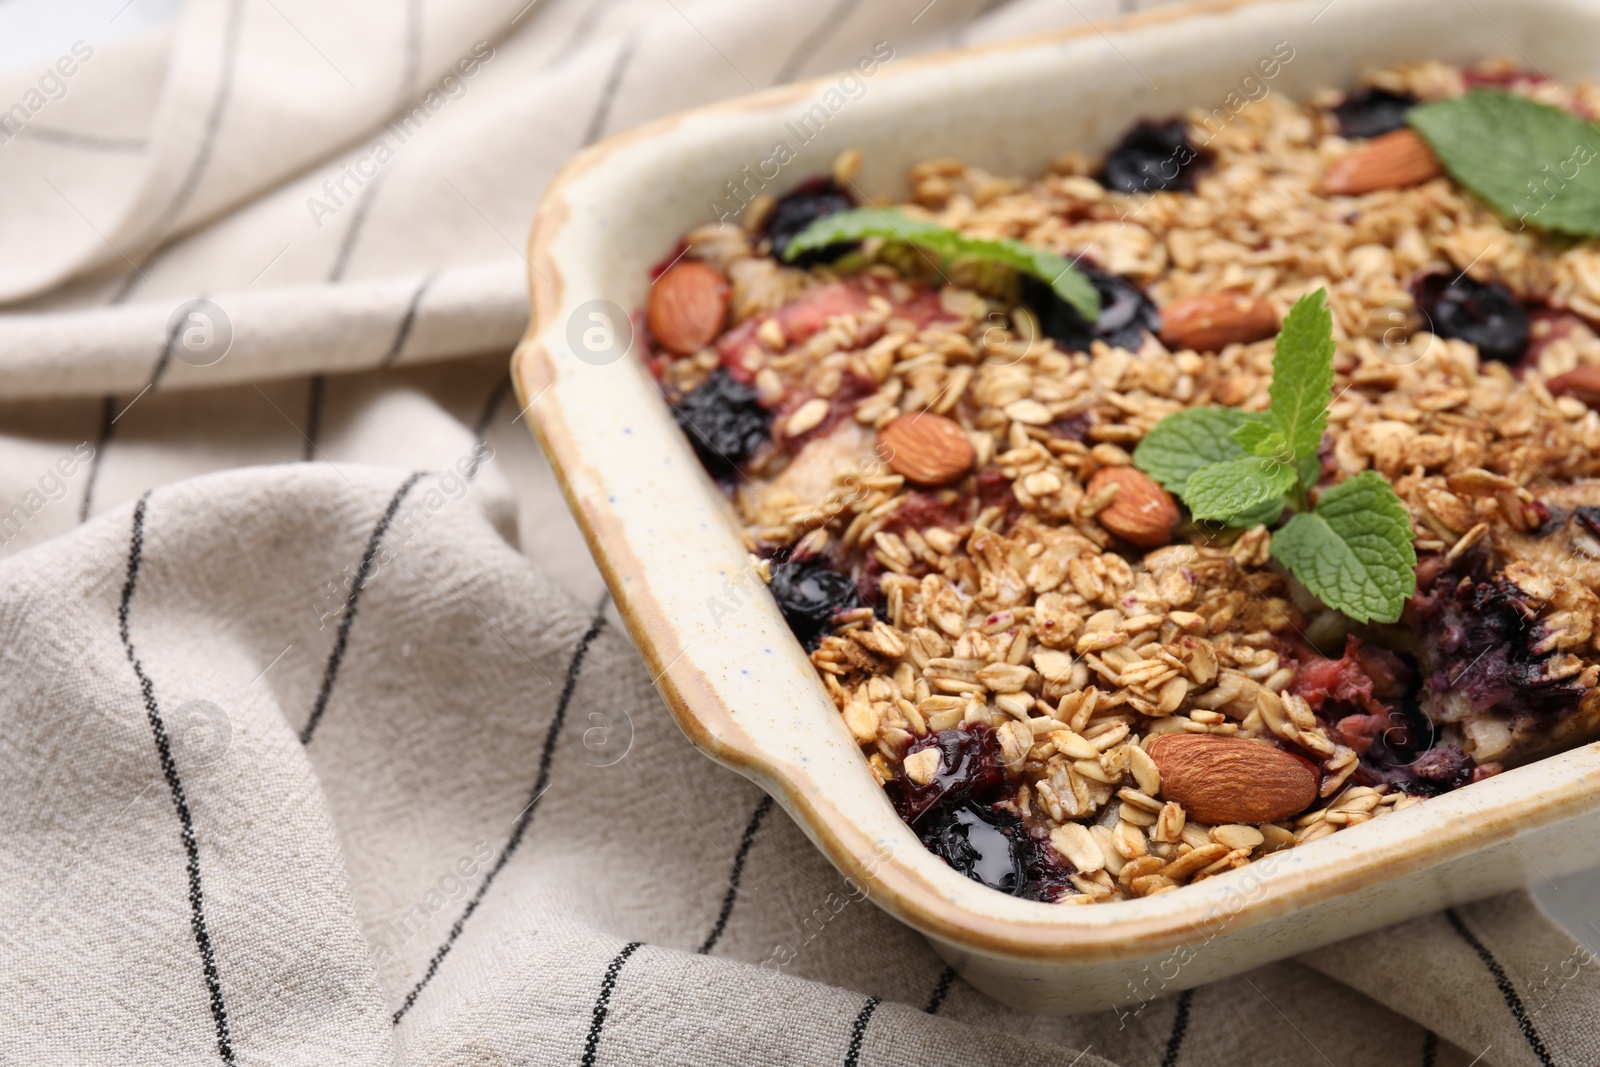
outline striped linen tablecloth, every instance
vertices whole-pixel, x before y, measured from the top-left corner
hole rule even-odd
[[[943,1065],[1580,1064],[1600,1060],[1600,966],[1522,892],[1443,913],[1175,996],[1156,979],[1138,1006],[1070,1019],[1019,1014],[966,987],[917,937],[861,899],[759,790],[691,750],[651,688],[509,394],[505,358],[526,324],[521,248],[540,187],[577,148],[656,115],[847,64],[882,39],[900,56],[1116,15],[1110,0],[766,0],[407,0],[191,0],[174,25],[115,41],[89,38],[0,82],[0,754],[0,1064],[914,1064]]]

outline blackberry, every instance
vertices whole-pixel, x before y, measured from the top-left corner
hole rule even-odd
[[[1480,283],[1465,274],[1452,278],[1444,274],[1432,274],[1422,278],[1413,285],[1418,308],[1430,319],[1432,332],[1442,337],[1460,339],[1476,345],[1482,358],[1514,364],[1525,354],[1530,337],[1530,318],[1527,310],[1507,287],[1498,282]]]
[[[1075,268],[1087,276],[1101,299],[1101,311],[1092,326],[1072,307],[1060,298],[1046,282],[1030,277],[1020,278],[1020,300],[1033,310],[1044,333],[1067,351],[1088,351],[1091,341],[1098,339],[1113,347],[1135,351],[1142,345],[1144,332],[1158,333],[1160,326],[1159,310],[1139,288],[1117,275],[1106,272],[1080,261]]]
[[[1095,177],[1105,188],[1132,194],[1177,190],[1192,190],[1200,155],[1188,142],[1186,123],[1179,118],[1165,122],[1142,121],[1135,125],[1108,154],[1101,170]]]
[[[864,600],[849,577],[831,569],[819,561],[788,562],[774,567],[769,587],[793,633],[808,648],[812,648],[828,630],[832,620],[837,614],[863,606]]]
[[[675,418],[688,437],[702,463],[712,475],[724,481],[732,478],[740,465],[771,439],[771,414],[758,403],[756,389],[738,382],[725,368],[717,368],[701,386],[686,394],[674,408]]]
[[[1378,88],[1368,87],[1346,95],[1341,103],[1332,108],[1341,135],[1348,139],[1363,139],[1372,138],[1404,127],[1406,113],[1419,102],[1415,97]]]
[[[817,219],[856,207],[853,196],[829,177],[814,177],[803,182],[788,194],[776,200],[764,231],[769,240],[772,256],[781,262],[790,241]],[[843,242],[799,254],[791,265],[805,267],[830,262],[855,247],[854,243]]]

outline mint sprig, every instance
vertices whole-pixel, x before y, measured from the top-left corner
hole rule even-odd
[[[1369,469],[1322,493],[1313,512],[1295,515],[1272,536],[1271,554],[1326,604],[1359,621],[1392,622],[1399,618],[1406,599],[1414,592],[1416,559],[1409,516],[1389,482],[1381,475]]]
[[[1188,478],[1180,494],[1196,520],[1232,523],[1238,516],[1252,513],[1270,501],[1280,500],[1297,485],[1295,467],[1273,457],[1246,456],[1241,458],[1200,468]]]
[[[872,236],[914,245],[938,255],[942,270],[958,259],[978,259],[992,262],[1044,281],[1087,322],[1093,323],[1099,316],[1101,299],[1088,278],[1060,254],[1008,238],[990,239],[968,237],[931,221],[913,218],[894,208],[866,208],[838,212],[816,219],[790,240],[782,256],[788,262],[805,252],[844,242],[855,242]]]
[[[1277,340],[1270,389],[1269,424],[1282,439],[1270,437],[1247,446],[1255,455],[1281,458],[1315,455],[1326,427],[1334,374],[1333,363],[1332,316],[1326,306],[1326,291],[1320,290],[1298,300],[1284,321]]]
[[[1287,505],[1296,513],[1272,535],[1271,554],[1326,605],[1359,621],[1395,622],[1415,587],[1416,558],[1410,519],[1392,485],[1376,472],[1364,472],[1323,492],[1313,505],[1311,493],[1322,473],[1318,453],[1332,397],[1334,343],[1324,290],[1297,300],[1277,338],[1268,411],[1254,414],[1226,408],[1187,409],[1164,418],[1147,434],[1134,453],[1134,464],[1181,497],[1195,519],[1243,527],[1276,523]]]
[[[1146,434],[1135,451],[1136,464],[1169,491],[1181,494],[1190,475],[1205,466],[1242,458],[1250,454],[1233,435],[1244,426],[1260,422],[1262,416],[1230,408],[1207,407],[1184,409],[1164,418]]]
[[[1499,214],[1527,226],[1581,236],[1600,236],[1600,127],[1566,111],[1503,90],[1481,89],[1460,96],[1416,106],[1407,113],[1407,121],[1424,139],[1451,177],[1486,201]]]

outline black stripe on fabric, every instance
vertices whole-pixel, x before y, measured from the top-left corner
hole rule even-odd
[[[217,1048],[223,1062],[231,1066],[235,1063],[230,1034],[229,1021],[214,950],[205,918],[199,850],[191,814],[151,680],[138,657],[130,636],[130,610],[141,562],[146,511],[150,494],[146,491],[134,508],[128,565],[118,613],[120,637],[129,662],[138,681],[161,767],[180,823],[181,837],[187,860],[188,895],[193,935],[200,955],[217,1037]]]
[[[106,300],[107,304],[123,304],[133,291],[133,286],[139,285],[139,281],[144,275],[139,274],[139,267],[128,270],[128,274],[122,275],[122,282],[118,282],[115,290],[110,291],[110,296]],[[149,264],[150,258],[140,261]]]
[[[85,483],[84,495],[80,508],[79,522],[86,522],[91,514],[94,492],[104,452],[110,442],[114,431],[115,405],[115,396],[107,394],[102,400],[102,410],[99,430]]]
[[[592,114],[581,145],[585,147],[598,141],[608,123],[612,107],[627,67],[631,61],[636,46],[636,37],[631,33],[624,41],[610,67],[599,99]]]
[[[244,0],[230,0],[226,19],[224,48],[222,56],[222,71],[217,93],[207,115],[200,147],[173,199],[146,231],[152,234],[157,233],[180,215],[197,190],[212,160],[223,117],[230,105],[245,7]]]
[[[355,247],[364,229],[366,221],[383,183],[386,172],[380,170],[361,190],[361,195],[355,206],[355,212],[341,240],[327,278],[328,283],[337,283],[343,280]]]
[[[837,30],[840,24],[859,6],[860,0],[838,0],[818,23],[803,39],[779,69],[775,77],[775,85],[792,81],[804,66]]]
[[[598,1047],[617,980],[623,967],[629,958],[642,946],[642,942],[636,941],[629,943],[612,959],[605,972],[597,999],[593,1007],[591,1025],[585,1040],[584,1053],[580,1063],[585,1067],[595,1067],[598,1061]]]
[[[858,1067],[861,1050],[870,1020],[881,1002],[881,997],[869,997],[854,1020],[844,1062],[844,1067]]]
[[[956,976],[954,967],[946,966],[941,974],[924,1010],[928,1014],[937,1014],[949,991]]]
[[[397,362],[414,326],[422,299],[438,275],[436,271],[425,276],[411,296],[393,339],[386,353],[380,362],[378,367],[388,367]]]
[[[157,361],[147,381],[146,389],[152,389],[156,387],[171,363],[180,336],[187,321],[187,316],[173,320],[170,324],[165,341]],[[202,294],[194,299],[204,300],[204,295]]]
[[[1473,950],[1489,971],[1507,1007],[1510,1011],[1530,1048],[1544,1067],[1554,1067],[1554,1062],[1523,1003],[1502,966],[1493,954],[1467,927],[1454,908],[1445,910],[1445,917],[1455,931]]]
[[[1436,1067],[1436,1062],[1439,1043],[1438,1035],[1431,1030],[1426,1033],[1424,1041],[1422,1055],[1422,1067]]]
[[[593,34],[602,16],[609,10],[612,5],[595,0],[575,0],[582,7],[582,13],[572,33],[552,55],[552,63],[557,65],[574,56]]]
[[[1161,1067],[1174,1067],[1178,1064],[1189,1021],[1190,1011],[1194,996],[1194,990],[1190,989],[1179,994],[1172,1026],[1163,1057]]]
[[[698,950],[698,954],[708,954],[723,935],[735,904],[741,884],[743,869],[759,829],[774,804],[771,796],[763,796],[754,811],[742,835],[729,877],[729,881],[718,916],[711,931]]]
[[[310,715],[299,737],[303,745],[309,744],[326,710],[347,647],[349,636],[364,588],[374,572],[376,556],[383,536],[394,518],[404,497],[423,475],[423,472],[413,472],[398,488],[375,524],[370,535],[351,587],[349,598],[342,612],[334,645],[326,665],[324,677]]]
[[[213,157],[223,118],[230,104],[245,5],[244,0],[229,0],[222,60],[222,71],[217,92],[207,115],[200,146],[182,182],[167,206],[143,230],[133,243],[138,248],[153,238],[158,242],[122,280],[107,302],[111,305],[120,305],[127,301],[138,284],[146,278],[141,268],[152,263],[176,242],[177,234],[165,241],[160,239],[160,233],[178,217],[197,191]]]
[[[304,432],[305,446],[303,450],[303,462],[313,462],[317,452],[317,443],[320,436],[326,379],[323,374],[315,374],[308,379],[308,387],[306,420],[307,424]]]
[[[495,413],[511,390],[512,382],[508,373],[496,386],[487,399],[473,427],[474,438],[480,442],[485,439]]]
[[[20,128],[14,135],[51,144],[94,151],[121,153],[142,153],[148,145],[145,138],[108,136],[53,128],[30,124]]]
[[[392,1023],[397,1026],[433,977],[499,874],[519,846],[548,786],[556,745],[589,648],[606,624],[605,609],[610,594],[603,594],[598,604],[590,625],[575,646],[554,715],[545,736],[537,776],[530,797],[498,858],[431,959],[425,972],[392,1016]]]
[[[486,457],[483,450],[487,443],[487,435],[493,417],[506,396],[511,392],[512,383],[508,373],[496,386],[487,399],[477,419],[473,425],[474,449],[465,477],[468,482],[472,482],[481,471],[483,463],[493,458],[492,450]]]

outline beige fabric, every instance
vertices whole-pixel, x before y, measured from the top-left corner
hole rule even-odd
[[[601,598],[601,584],[505,389],[505,354],[524,325],[520,248],[539,187],[580,144],[677,108],[843,64],[874,39],[893,40],[898,55],[1113,14],[1111,2],[641,0],[637,3],[193,0],[173,30],[90,49],[66,91],[0,134],[0,292],[12,303],[0,320],[0,813],[0,1063],[322,1064],[1520,1064],[1596,1062],[1597,967],[1520,892],[1141,1006],[1072,1020],[1016,1014],[952,978],[919,938],[853,895],[780,809],[687,746]],[[222,359],[172,326],[174,308],[203,295],[222,313],[234,342]],[[389,138],[394,156],[337,198],[323,188]],[[0,77],[0,102],[26,100],[38,70]]]

